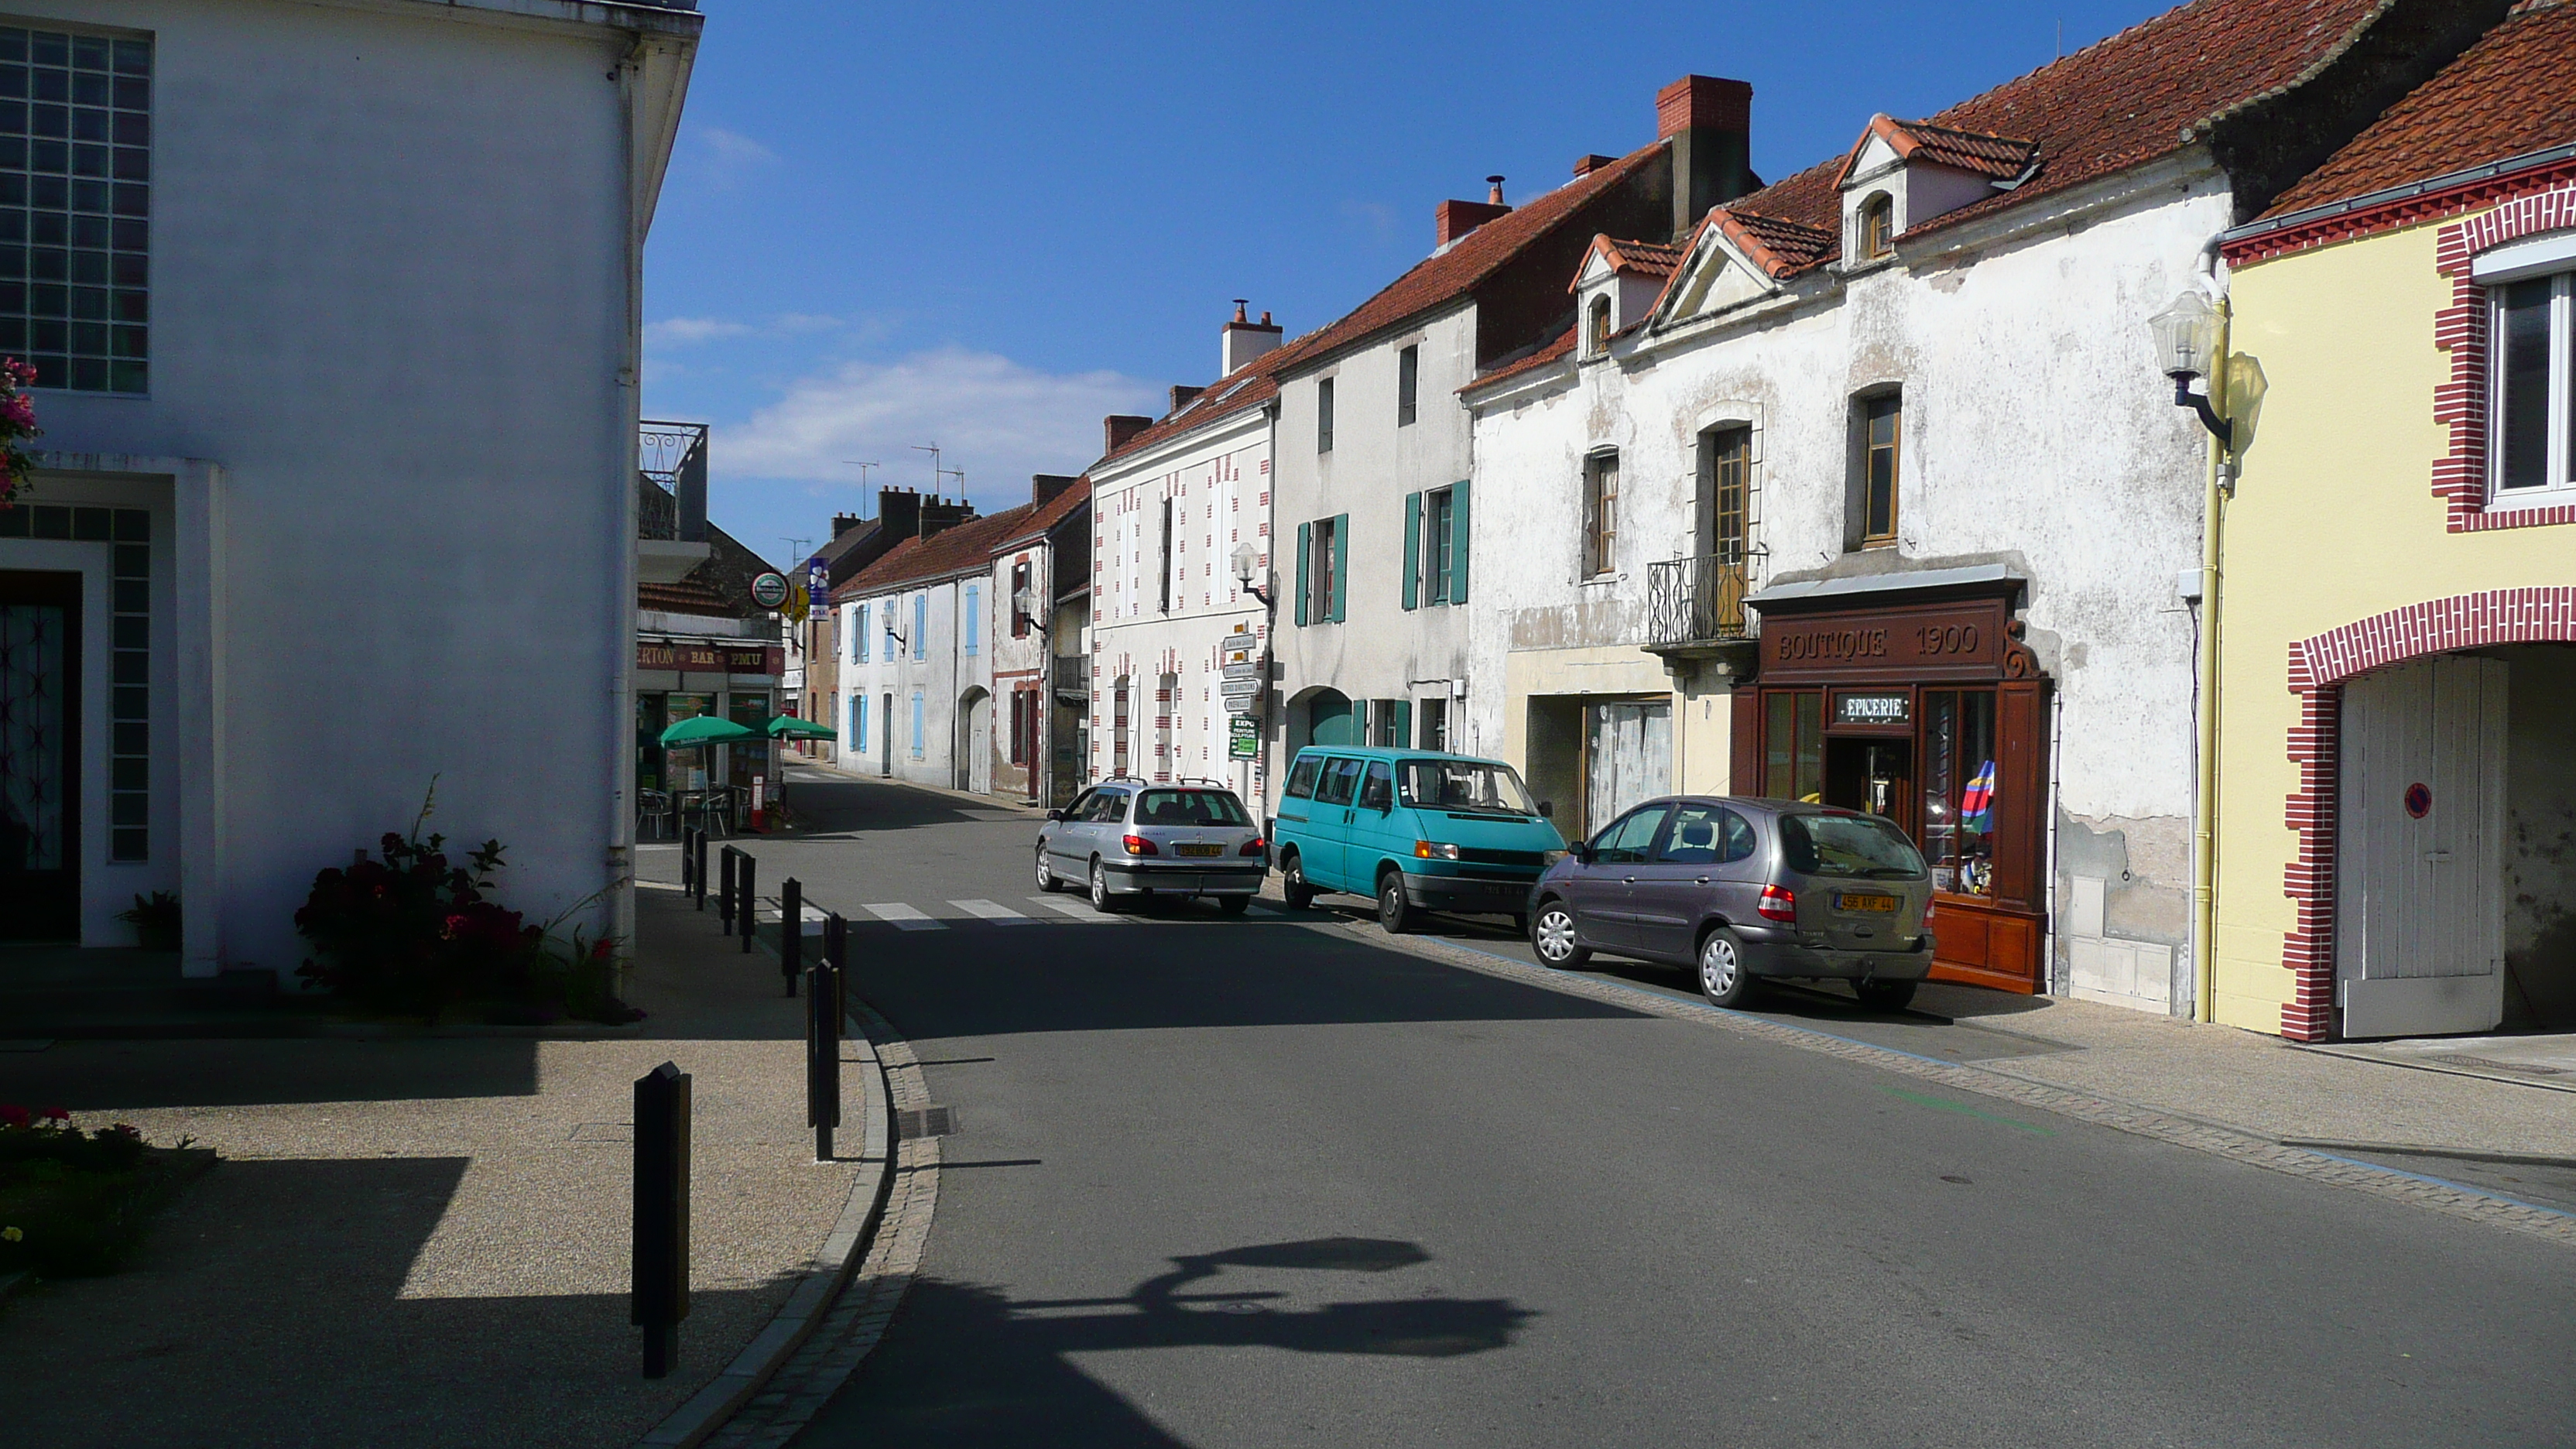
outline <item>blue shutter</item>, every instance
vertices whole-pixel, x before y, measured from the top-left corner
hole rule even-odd
[[[1332,596],[1329,602],[1329,620],[1342,623],[1346,618],[1349,542],[1349,514],[1336,515],[1333,521],[1333,567]]]
[[[980,586],[969,583],[965,590],[965,635],[963,653],[970,657],[978,654],[980,638]]]
[[[1449,602],[1453,604],[1466,602],[1467,597],[1469,566],[1469,482],[1462,480],[1452,486],[1452,555]]]
[[[1300,523],[1297,528],[1294,618],[1296,625],[1304,626],[1310,623],[1310,560],[1312,549],[1312,523]]]
[[[927,633],[926,629],[927,595],[923,593],[915,596],[915,603],[911,644],[912,656],[916,661],[926,659]],[[919,745],[918,730],[916,730],[915,748],[918,753]]]
[[[1406,494],[1404,501],[1404,548],[1401,584],[1401,608],[1408,610],[1416,609],[1422,570],[1420,566],[1423,516],[1421,492]]]
[[[911,731],[910,752],[915,759],[922,758],[924,754],[925,700],[922,692],[914,691],[911,696]]]

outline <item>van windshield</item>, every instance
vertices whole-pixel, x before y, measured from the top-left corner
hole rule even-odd
[[[1527,816],[1535,814],[1520,779],[1508,766],[1476,761],[1420,759],[1403,761],[1396,770],[1403,803],[1410,807],[1466,812],[1478,812]]]
[[[1228,791],[1205,789],[1150,789],[1142,792],[1134,819],[1138,825],[1214,826],[1221,825],[1242,826],[1251,822],[1235,795]]]
[[[1909,840],[1892,824],[1880,817],[1862,814],[1791,814],[1780,817],[1782,844],[1789,869],[1802,874],[1877,879],[1912,879],[1926,874],[1923,860]]]

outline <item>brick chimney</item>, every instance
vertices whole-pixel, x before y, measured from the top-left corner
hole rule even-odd
[[[1066,475],[1033,475],[1031,499],[1033,505],[1042,507],[1081,480],[1078,476]]]
[[[1507,214],[1512,209],[1503,201],[1502,176],[1488,176],[1490,189],[1488,201],[1483,203],[1458,200],[1443,201],[1435,212],[1437,247],[1446,248],[1487,223]]]
[[[935,497],[920,501],[918,533],[925,540],[946,529],[974,519],[977,515],[973,505],[965,499],[945,500]]]
[[[1618,158],[1596,154],[1585,154],[1575,162],[1572,175],[1578,179],[1615,163]]]
[[[1110,415],[1104,418],[1104,455],[1116,453],[1136,436],[1151,427],[1156,420],[1148,417],[1129,415]]]
[[[1754,189],[1749,164],[1749,118],[1752,90],[1748,82],[1688,74],[1657,92],[1656,103],[1659,138],[1670,142],[1673,180],[1673,239],[1683,240],[1711,208],[1742,196]]]
[[[1169,405],[1166,416],[1176,414],[1183,408],[1187,406],[1205,391],[1205,387],[1184,385],[1171,385],[1169,392]]]
[[[1235,316],[1222,328],[1220,377],[1228,376],[1281,344],[1283,330],[1272,322],[1271,314],[1266,310],[1258,323],[1248,322],[1246,312],[1249,299],[1235,299]]]
[[[854,516],[836,513],[832,521],[832,537],[836,539],[848,532],[863,525],[867,520]]]
[[[921,498],[914,490],[886,487],[879,490],[878,515],[883,525],[882,537],[898,540],[914,536],[919,530],[921,518]]]

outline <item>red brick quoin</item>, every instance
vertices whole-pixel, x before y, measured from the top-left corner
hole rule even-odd
[[[2450,426],[2449,454],[2434,464],[2433,493],[2447,503],[2449,532],[2576,523],[2576,504],[2490,513],[2484,506],[2488,480],[2489,312],[2487,294],[2472,278],[2472,263],[2480,252],[2533,235],[2576,228],[2576,185],[2565,185],[2512,199],[2458,224],[2442,228],[2438,236],[2437,271],[2453,280],[2453,302],[2436,317],[2436,346],[2451,353],[2451,378],[2435,388],[2435,420]]]
[[[2288,687],[2301,698],[2301,722],[2288,733],[2288,755],[2300,768],[2300,788],[2287,799],[2286,823],[2299,834],[2298,856],[2285,871],[2285,890],[2294,903],[2295,924],[2285,937],[2283,962],[2296,973],[2294,1000],[2283,1008],[2281,1034],[2296,1041],[2320,1040],[2333,1032],[2335,852],[2341,698],[2343,682],[2371,670],[2431,655],[2509,643],[2576,642],[2576,587],[2532,587],[2454,596],[2392,610],[2301,641],[2289,651]]]

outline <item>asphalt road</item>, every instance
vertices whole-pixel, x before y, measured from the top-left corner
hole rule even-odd
[[[2088,1445],[2565,1445],[2576,1440],[2576,1256],[2560,1245],[1987,1099],[1946,1097],[1916,1078],[1459,968],[1270,907],[1230,920],[1201,905],[1103,924],[1034,901],[1031,817],[895,786],[833,783],[792,788],[813,835],[753,845],[765,884],[794,873],[813,901],[853,916],[859,990],[913,1042],[936,1100],[956,1109],[924,1271],[877,1351],[797,1442],[802,1445]],[[1771,1013],[1856,1038],[1957,1060],[2052,1048],[2025,1037],[1807,996],[1775,1000]],[[1527,958],[1504,933],[1448,923],[1458,943]],[[1645,989],[1682,991],[1678,972],[1611,967]],[[646,852],[645,874],[676,877],[676,853]]]

